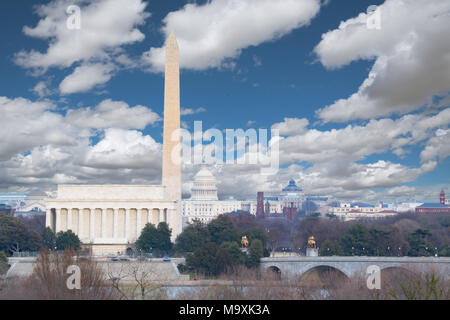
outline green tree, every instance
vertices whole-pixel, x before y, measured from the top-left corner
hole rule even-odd
[[[16,251],[37,251],[41,248],[42,244],[42,240],[39,234],[27,228],[25,224],[20,220],[14,217],[8,216],[4,214],[0,214],[0,251],[4,251],[6,255],[10,255]]]
[[[231,265],[240,265],[245,263],[245,259],[246,257],[239,246],[236,242],[223,242],[220,247],[225,250],[230,254],[232,261]]]
[[[248,229],[240,234],[242,235],[240,236],[247,236],[249,243],[252,243],[252,241],[257,239],[261,241],[264,249],[265,248],[266,248],[268,237],[266,233],[263,229],[256,227],[255,227]]]
[[[157,229],[155,225],[150,223],[147,223],[144,228],[143,228],[139,237],[136,242],[136,248],[145,252],[152,252],[153,249],[157,248],[158,238],[158,233]]]
[[[171,230],[166,222],[162,222],[158,224],[157,231],[157,236],[158,234],[157,241],[157,246],[156,248],[164,252],[168,252],[172,249],[171,236],[172,230]]]
[[[186,257],[186,263],[187,267],[192,269],[199,273],[212,276],[216,276],[225,271],[232,265],[232,258],[228,251],[220,247],[216,244],[212,242],[208,242],[197,248],[193,254],[188,254]]]
[[[264,252],[262,243],[259,239],[255,239],[250,245],[249,249],[249,253],[247,257],[247,264],[246,262],[247,267],[251,268],[255,268],[259,266],[260,260],[263,256]]]
[[[433,249],[432,251],[433,245],[427,239],[432,236],[431,232],[425,229],[420,229],[420,228],[415,231],[409,235],[408,240],[410,246],[409,255],[412,256],[429,256],[434,254]]]
[[[341,243],[340,243],[345,255],[368,255],[368,248],[370,245],[369,240],[370,242],[370,237],[369,233],[368,228],[361,224],[356,224],[346,230],[346,231],[341,239]]]
[[[450,246],[448,245],[446,245],[440,249],[438,255],[444,257],[450,257]]]
[[[67,232],[62,231],[58,232],[56,236],[56,248],[61,251],[66,249],[79,250],[81,247],[81,242],[78,236],[72,232],[72,230],[65,231]]]
[[[368,253],[369,255],[378,256],[385,256],[387,251],[388,243],[391,232],[389,231],[376,228],[370,228],[369,231],[369,236]]]
[[[323,242],[320,247],[320,251],[319,251],[321,256],[341,256],[344,254],[339,242],[335,241],[333,241],[326,239],[328,240],[323,241]]]
[[[210,237],[209,232],[207,228],[203,223],[198,220],[194,220],[193,223],[189,224],[183,231],[176,239],[175,243],[175,247],[176,251],[181,252],[194,252],[198,248],[204,243],[210,241]]]
[[[50,250],[54,250],[56,246],[56,237],[53,231],[48,227],[46,227],[41,234],[43,247]]]
[[[151,252],[154,250],[163,252],[167,252],[171,250],[172,244],[170,240],[171,234],[171,230],[165,221],[158,224],[158,227],[150,223],[146,224],[141,233],[141,234],[136,242],[136,248],[145,252]]]
[[[239,233],[237,229],[233,225],[231,220],[229,216],[223,215],[219,215],[216,219],[212,220],[207,226],[210,236],[211,241],[219,245],[224,242],[228,242],[232,241],[240,243]]]

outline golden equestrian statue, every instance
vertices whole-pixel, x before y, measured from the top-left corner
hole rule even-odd
[[[248,242],[249,244],[247,237],[245,236],[243,236],[241,242],[242,246],[246,248],[248,247]]]
[[[316,248],[316,242],[314,236],[310,236],[308,239],[307,246],[308,244],[308,248]]]

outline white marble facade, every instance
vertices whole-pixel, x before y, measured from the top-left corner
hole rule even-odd
[[[113,253],[122,252],[139,237],[142,229],[148,222],[156,225],[160,222],[167,222],[173,230],[173,239],[177,234],[177,226],[181,224],[177,210],[177,202],[164,200],[164,186],[114,185],[59,185],[56,199],[46,199],[46,225],[56,232],[71,230],[78,235],[83,244],[93,244],[95,254]]]

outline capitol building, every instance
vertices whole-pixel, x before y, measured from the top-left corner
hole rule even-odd
[[[203,223],[207,223],[214,219],[221,214],[242,210],[243,201],[233,200],[235,199],[223,200],[218,200],[217,181],[213,174],[204,165],[199,172],[195,176],[192,189],[191,190],[191,197],[182,201],[183,226],[193,222],[193,220],[198,220]]]

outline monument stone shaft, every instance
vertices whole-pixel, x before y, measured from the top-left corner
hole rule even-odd
[[[179,63],[179,50],[175,35],[172,31],[166,43],[165,87],[164,114],[163,150],[162,179],[162,185],[165,186],[166,200],[177,201],[181,202],[181,160],[180,137],[180,86]]]

